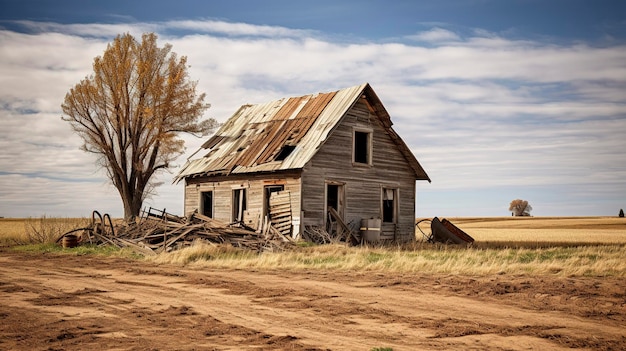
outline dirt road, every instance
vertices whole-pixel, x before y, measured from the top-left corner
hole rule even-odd
[[[583,348],[602,350],[626,350],[626,282],[621,279],[530,277],[510,276],[474,277],[450,275],[313,272],[202,270],[151,264],[112,258],[19,254],[0,251],[0,349],[8,350],[370,350],[375,347],[388,347],[394,350],[523,350]]]

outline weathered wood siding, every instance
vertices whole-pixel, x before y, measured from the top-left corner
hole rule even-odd
[[[415,176],[404,157],[384,129],[379,119],[371,113],[366,104],[361,99],[349,110],[343,120],[332,133],[326,142],[305,167],[302,174],[302,225],[324,225],[325,195],[325,181],[333,181],[344,183],[345,198],[344,215],[345,222],[358,229],[361,218],[382,218],[382,188],[396,188],[398,196],[396,225],[385,224],[380,238],[384,240],[410,241],[414,239],[415,207]],[[372,165],[352,163],[353,133],[355,129],[360,130],[372,130]]]
[[[279,172],[270,174],[238,175],[211,177],[186,178],[184,206],[185,215],[189,215],[200,208],[200,192],[213,191],[213,218],[226,222],[232,222],[232,198],[234,189],[243,188],[247,189],[247,210],[244,215],[244,222],[249,226],[256,229],[259,224],[259,218],[263,210],[264,192],[264,187],[270,185],[284,185],[284,190],[290,192],[291,205],[293,214],[292,221],[295,225],[294,232],[298,233],[297,226],[300,220],[299,215],[301,208],[301,200],[300,179],[299,172]]]

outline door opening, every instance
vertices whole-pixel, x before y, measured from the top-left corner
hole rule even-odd
[[[246,189],[242,188],[240,189],[234,189],[233,192],[232,215],[233,222],[243,222],[244,218],[244,213],[247,208]]]
[[[333,208],[338,212],[339,208],[339,185],[333,184],[327,184],[327,200],[326,202],[327,210],[332,207]]]
[[[335,183],[326,183],[326,192],[325,215],[326,230],[329,234],[333,235],[337,235],[337,221],[331,214],[331,207],[338,217],[343,221],[344,193],[344,185]]]
[[[206,192],[201,192],[201,196],[200,211],[201,214],[208,217],[213,218],[213,191],[204,191]]]
[[[382,188],[382,219],[383,223],[397,223],[397,189]]]
[[[279,192],[284,190],[284,185],[269,185],[264,187],[264,214],[270,218],[271,220],[271,210],[270,212],[271,207],[270,200],[272,193],[274,193]]]

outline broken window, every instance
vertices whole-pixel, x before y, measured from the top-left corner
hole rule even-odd
[[[397,189],[382,188],[382,216],[383,222],[388,223],[396,223],[397,213]]]
[[[239,189],[233,189],[232,217],[233,222],[243,222],[244,218],[244,213],[247,209],[247,205],[246,190],[244,187]]]
[[[213,191],[204,191],[206,192],[201,192],[200,199],[200,214],[204,215],[208,217],[213,218]]]
[[[353,137],[354,141],[353,150],[353,163],[371,164],[371,132],[359,131],[354,131],[354,135]]]

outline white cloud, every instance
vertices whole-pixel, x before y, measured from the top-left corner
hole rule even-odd
[[[590,44],[560,45],[509,39],[483,32],[464,38],[438,27],[419,34],[432,45],[396,43],[341,43],[319,37],[310,31],[209,20],[115,25],[66,25],[51,23],[21,22],[34,33],[26,34],[0,30],[0,105],[0,146],[4,151],[0,156],[0,215],[34,216],[50,212],[49,206],[66,209],[68,215],[88,215],[92,209],[105,209],[118,217],[122,213],[118,195],[95,165],[95,156],[78,151],[81,141],[61,119],[60,105],[67,90],[90,73],[94,57],[102,54],[108,42],[119,33],[129,32],[135,36],[155,29],[160,36],[160,44],[171,42],[174,51],[189,58],[190,74],[213,107],[205,114],[223,122],[243,103],[260,103],[277,98],[338,89],[369,81],[392,116],[395,128],[413,150],[433,180],[428,186],[426,202],[435,201],[436,193],[467,194],[496,188],[534,187],[568,193],[574,189],[591,189],[577,196],[578,200],[598,194],[608,198],[604,206],[614,206],[616,194],[625,194],[623,153],[626,130],[626,46],[597,47]],[[182,187],[170,185],[172,174],[160,175],[165,184],[150,204],[179,214],[182,210]],[[181,164],[203,141],[186,136],[188,151],[177,163]],[[488,202],[478,207],[493,210],[500,205]],[[193,34],[175,34],[182,29]]]

